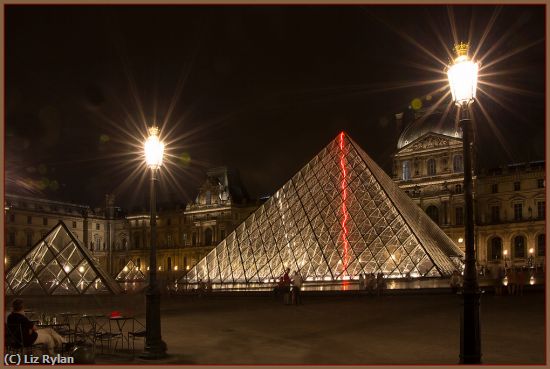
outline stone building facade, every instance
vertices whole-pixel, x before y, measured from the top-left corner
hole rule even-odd
[[[150,217],[148,212],[139,212],[125,215],[115,205],[115,197],[107,194],[104,208],[91,209],[89,206],[14,195],[6,195],[5,202],[6,222],[5,226],[6,252],[5,265],[7,270],[27,252],[61,219],[107,271],[115,277],[130,259],[145,273],[149,268],[150,238]],[[157,264],[159,268],[159,279],[170,279],[179,277],[192,267],[254,210],[259,206],[259,202],[250,200],[237,172],[224,167],[209,170],[195,200],[186,206],[179,206],[175,204],[159,204],[157,215]]]
[[[504,264],[509,265],[540,265],[544,263],[545,247],[545,161],[514,164],[491,170],[483,170],[473,175],[474,195],[475,244],[478,263],[484,265]],[[393,157],[393,179],[446,233],[460,247],[464,250],[464,214],[462,136],[454,120],[454,116],[446,116],[440,112],[427,113],[420,110],[410,123],[402,124],[403,113],[396,115],[398,125],[405,126],[398,140],[397,150]]]

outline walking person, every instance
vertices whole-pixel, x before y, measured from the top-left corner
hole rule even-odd
[[[366,286],[365,283],[365,278],[362,272],[361,274],[360,272],[359,277],[359,284],[358,288],[360,291],[364,290]]]
[[[378,274],[376,280],[376,284],[377,296],[381,296],[386,288],[386,281],[384,277],[384,275],[382,272]]]
[[[525,283],[525,272],[523,267],[520,267],[517,272],[516,277],[516,294],[520,296],[524,295],[523,294],[523,290]]]
[[[296,270],[292,277],[292,304],[297,305],[298,305],[302,303],[301,296],[301,290],[303,282],[303,278],[298,270]]]
[[[24,307],[23,300],[19,299],[15,299],[12,303],[12,311],[7,318],[7,324],[10,326],[14,326],[20,328],[23,342],[21,342],[22,346],[29,347],[35,344],[43,344],[50,356],[54,356],[54,348],[61,348],[63,343],[67,343],[66,339],[60,336],[57,332],[50,328],[42,328],[38,329],[24,314]]]
[[[459,290],[461,287],[462,282],[459,274],[457,270],[453,271],[452,275],[450,279],[450,286],[453,294],[457,294]]]
[[[505,276],[504,268],[502,266],[498,266],[495,268],[494,277],[495,295],[498,296],[502,295],[502,292],[503,280]]]

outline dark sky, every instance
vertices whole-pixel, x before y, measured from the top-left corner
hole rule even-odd
[[[147,185],[139,180],[145,173],[131,174],[138,168],[139,150],[133,147],[145,133],[145,125],[153,121],[164,122],[163,133],[172,141],[167,150],[176,157],[162,175],[161,199],[184,201],[194,197],[208,167],[226,165],[237,168],[251,196],[270,195],[342,130],[347,132],[387,171],[398,140],[393,114],[407,110],[411,101],[443,86],[443,82],[426,84],[420,82],[441,79],[444,66],[428,53],[447,63],[455,29],[458,40],[470,40],[487,66],[483,80],[502,87],[480,86],[496,100],[480,93],[480,101],[495,123],[489,124],[474,104],[480,165],[486,167],[509,162],[544,159],[544,132],[545,20],[542,6],[303,6],[6,6],[6,192],[21,192],[98,206],[107,192],[115,192],[119,205],[129,208],[146,204]]]

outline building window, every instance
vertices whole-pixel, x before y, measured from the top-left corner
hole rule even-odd
[[[523,236],[516,236],[514,239],[514,257],[517,258],[524,258],[525,256],[525,237]]]
[[[490,246],[490,251],[489,255],[491,260],[500,260],[502,257],[502,241],[500,237],[495,237],[491,239]]]
[[[521,187],[520,184],[520,183],[521,182],[518,181],[514,182],[514,191],[519,191]]]
[[[545,187],[545,183],[544,179],[537,179],[537,187],[539,188],[543,188]]]
[[[225,230],[226,229],[221,229],[220,232],[220,240],[224,240],[226,235]]]
[[[33,244],[32,237],[33,239],[32,235],[32,231],[28,231],[26,234],[26,241],[27,241],[26,243],[28,248],[32,247]]]
[[[167,218],[167,226],[170,226],[171,224],[171,218]]]
[[[463,225],[464,223],[464,212],[463,207],[456,207],[455,210],[455,224],[458,225]]]
[[[403,175],[402,177],[404,181],[407,181],[411,179],[410,170],[410,162],[408,161],[403,161],[402,166],[403,171]]]
[[[463,172],[463,163],[462,156],[460,155],[455,155],[453,159],[453,171],[456,172]]]
[[[184,266],[185,270],[188,270],[187,258],[185,255],[184,260]]]
[[[197,237],[196,232],[193,232],[192,235],[192,246],[196,246],[197,241]]]
[[[47,218],[43,218],[43,225],[46,226],[48,225],[48,219]]]
[[[136,265],[139,271],[141,268],[141,261],[139,257],[138,257],[136,261]]]
[[[32,224],[32,216],[27,216],[27,224]]]
[[[183,246],[184,245],[188,244],[187,243],[187,235],[184,231],[184,233],[182,233],[182,238],[181,238]]]
[[[139,249],[140,247],[140,238],[139,233],[135,233],[134,236],[134,247],[135,249]]]
[[[439,224],[439,218],[438,209],[436,206],[432,205],[426,209],[426,211],[427,215],[437,224]]]
[[[208,191],[206,193],[206,205],[211,205],[211,197],[212,199],[211,193],[212,192]]]
[[[427,162],[427,174],[431,176],[435,175],[436,173],[436,163],[434,159],[428,159]]]
[[[537,217],[540,219],[544,219],[545,217],[545,201],[538,201],[537,204]]]
[[[77,223],[78,222],[74,221],[72,223],[72,228],[77,228]]]
[[[15,215],[14,213],[10,213],[9,216],[9,222],[14,223],[15,221]]]
[[[100,224],[98,223],[96,223],[96,230],[100,230]]]
[[[15,231],[10,231],[8,234],[8,245],[13,246],[15,245]]]
[[[460,184],[456,184],[455,187],[455,193],[458,194],[462,193],[462,185]]]
[[[167,237],[167,242],[169,247],[172,247],[173,243],[172,240],[173,242],[172,238],[172,234],[168,234]]]
[[[495,183],[491,185],[491,193],[498,193],[498,185],[499,184]]]
[[[170,271],[172,270],[172,264],[171,257],[168,257],[167,260],[167,270]]]
[[[545,234],[539,234],[537,237],[537,256],[544,256],[545,254]]]
[[[518,203],[514,204],[514,220],[522,220],[523,216],[522,211],[523,207],[521,203]]]
[[[204,235],[205,239],[205,244],[206,246],[210,246],[211,245],[213,240],[212,239],[212,230],[209,228],[208,227],[205,231]]]
[[[500,220],[500,207],[497,205],[493,205],[495,206],[491,206],[491,222],[494,223],[498,223]]]

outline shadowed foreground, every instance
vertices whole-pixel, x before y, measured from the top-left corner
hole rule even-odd
[[[447,364],[458,364],[459,346],[459,297],[451,294],[395,295],[376,297],[354,294],[304,296],[304,304],[300,306],[286,306],[266,294],[253,296],[215,295],[199,298],[195,296],[162,296],[162,334],[170,355],[163,363],[206,364]],[[482,363],[487,364],[544,364],[545,356],[544,292],[529,292],[522,296],[482,296]],[[116,309],[131,311],[140,319],[144,319],[144,305],[143,296],[117,296],[115,300],[103,301],[95,298],[96,310],[105,312]],[[95,363],[148,363],[128,356],[99,355]],[[136,341],[136,348],[141,349],[143,341]],[[94,304],[88,301],[86,305],[89,312]],[[52,308],[59,305],[57,301],[48,305]]]

